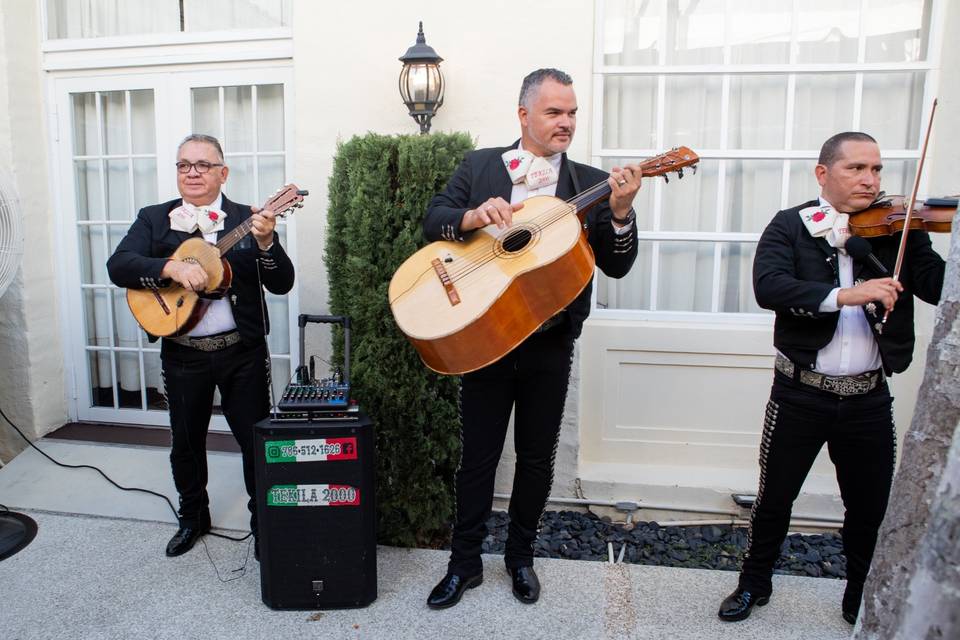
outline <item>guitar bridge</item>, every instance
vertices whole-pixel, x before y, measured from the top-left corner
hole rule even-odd
[[[439,258],[434,258],[431,262],[446,292],[451,305],[456,305],[460,303],[460,297],[447,272],[445,267]]]

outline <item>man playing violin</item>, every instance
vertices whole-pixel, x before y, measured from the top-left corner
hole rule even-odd
[[[816,456],[825,442],[835,469],[845,512],[842,534],[848,581],[841,605],[842,617],[851,624],[856,622],[864,585],[888,499],[895,463],[896,434],[886,376],[906,370],[914,350],[913,297],[937,305],[944,279],[945,263],[933,249],[927,232],[911,231],[899,280],[891,278],[901,236],[870,238],[870,260],[855,261],[845,249],[849,234],[849,216],[870,206],[880,194],[882,161],[877,141],[865,133],[847,132],[833,136],[823,144],[814,173],[821,188],[820,198],[777,213],[761,235],[754,263],[754,290],[759,306],[775,311],[774,344],[777,350],[773,386],[767,406],[760,455],[760,482],[750,519],[749,540],[737,589],[723,601],[717,615],[728,622],[747,618],[753,606],[766,605],[772,593],[771,576],[790,522],[792,505]]]
[[[569,306],[545,322],[537,331],[499,361],[463,376],[461,389],[462,457],[456,476],[456,514],[448,572],[428,596],[428,607],[439,609],[456,605],[465,591],[482,583],[481,548],[492,503],[494,483],[512,409],[517,460],[509,511],[510,521],[504,558],[516,599],[533,604],[540,596],[540,585],[533,567],[533,545],[552,482],[554,458],[560,431],[574,345],[590,309],[591,284]],[[468,154],[443,191],[432,199],[423,224],[427,240],[463,241],[481,228],[502,229],[510,226],[524,199],[540,194],[566,199],[606,179],[612,191],[611,198],[586,213],[586,231],[599,268],[610,277],[621,278],[630,270],[637,253],[637,239],[632,202],[641,184],[641,169],[637,166],[614,168],[610,174],[569,160],[566,154],[576,128],[577,103],[570,76],[555,69],[539,69],[523,79],[518,105],[521,139],[509,147],[482,149]]]
[[[185,335],[161,340],[161,365],[170,415],[172,438],[170,458],[174,482],[179,495],[179,528],[166,547],[166,556],[178,556],[188,551],[211,526],[207,490],[206,438],[216,388],[220,391],[222,411],[241,449],[244,479],[251,513],[251,530],[256,541],[257,529],[254,498],[253,425],[269,414],[269,356],[264,338],[269,330],[263,287],[275,294],[287,294],[294,282],[294,267],[278,241],[274,212],[232,202],[220,191],[229,173],[219,141],[209,135],[193,134],[181,141],[177,157],[177,183],[181,198],[143,208],[107,263],[110,279],[118,286],[131,289],[156,288],[169,279],[189,290],[200,292],[206,290],[208,275],[198,264],[168,259],[182,242],[195,235],[214,243],[252,216],[252,235],[239,240],[226,255],[234,274],[228,297],[200,302],[208,306],[198,324]]]

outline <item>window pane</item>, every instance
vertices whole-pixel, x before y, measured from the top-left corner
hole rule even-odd
[[[605,65],[649,65],[658,63],[661,36],[660,15],[663,3],[638,0],[609,0],[604,6],[604,33],[603,52]]]
[[[109,328],[109,317],[110,309],[109,292],[107,288],[99,288],[95,289],[84,289],[82,293],[87,331],[87,345],[106,347],[112,346]]]
[[[287,384],[292,381],[292,374],[290,368],[290,360],[283,358],[271,358],[271,369],[268,373],[271,381],[272,393],[271,402],[275,403],[279,401]]]
[[[89,38],[154,33],[176,32],[180,31],[178,2],[148,0],[47,0],[47,31],[49,39],[72,38]]]
[[[128,213],[131,220],[141,208],[158,202],[156,160],[152,158],[146,159],[133,159],[134,181],[134,204]]]
[[[666,80],[665,123],[664,131],[667,138],[659,143],[660,147],[688,146],[694,149],[719,148],[722,81],[719,76],[668,76]]]
[[[669,46],[666,51],[666,64],[718,64],[723,62],[723,48],[724,0],[681,0],[666,3],[668,39]]]
[[[267,293],[266,300],[271,332],[267,337],[270,353],[277,354],[290,354],[289,331],[285,323],[288,319],[289,305],[288,296],[279,296]]]
[[[621,279],[608,278],[600,270],[596,279],[598,308],[642,310],[650,309],[651,305],[650,293],[653,247],[655,243],[648,241],[639,241],[637,257],[629,273]]]
[[[719,310],[723,312],[734,313],[769,313],[757,305],[752,288],[752,267],[757,245],[753,243],[723,243],[721,254],[721,266]]]
[[[219,90],[216,86],[208,88],[195,88],[191,90],[192,98],[192,133],[204,134],[214,136],[222,141],[220,121]]]
[[[793,0],[740,0],[728,4],[732,10],[727,19],[731,53],[731,63],[736,64],[781,64],[789,62],[789,45],[791,33],[792,11]]]
[[[641,231],[648,231],[653,229],[653,201],[655,189],[655,179],[647,178],[642,181],[640,190],[635,197],[633,205],[636,213],[636,219],[637,229]],[[612,158],[606,157],[602,158],[601,167],[605,171],[610,172],[613,167],[623,167],[629,164],[637,164],[643,161],[637,158]],[[580,185],[584,190],[593,185]]]
[[[132,153],[137,154],[151,154],[156,153],[155,120],[153,90],[138,90],[130,92],[132,131]]]
[[[129,150],[129,135],[127,126],[125,98],[124,92],[120,91],[100,93],[101,105],[101,116],[103,120],[103,126],[105,145],[105,153],[109,155],[127,154]]]
[[[106,173],[107,219],[114,220],[131,220],[135,216],[132,212],[132,201],[130,191],[130,175],[129,160],[107,160],[106,165]]]
[[[859,21],[861,0],[804,0],[798,12],[798,46],[797,63],[821,63],[856,62],[859,31]]]
[[[725,196],[723,230],[734,232],[751,232],[760,233],[772,217],[779,210],[783,160],[726,160],[726,192]]]
[[[611,149],[643,149],[656,148],[656,125],[657,79],[652,76],[609,76],[604,78],[603,147]]]
[[[78,220],[103,219],[103,205],[101,189],[100,172],[101,163],[98,159],[94,161],[74,161],[77,207],[77,216]]]
[[[139,356],[136,352],[118,352],[115,357],[117,362],[119,390],[119,406],[123,408],[142,409],[142,397],[140,385]]]
[[[827,139],[838,132],[851,130],[853,120],[853,103],[855,83],[855,74],[801,74],[796,77],[795,100],[792,149],[818,151]]]
[[[670,174],[669,183],[662,185],[662,209],[660,219],[660,230],[684,231],[715,231],[716,225],[718,191],[717,193],[719,160],[713,159],[701,159],[695,177],[686,172],[684,179],[679,180],[675,174]]]
[[[917,162],[914,160],[884,160],[881,181],[881,189],[888,194],[897,194],[909,197],[916,177],[916,172]]]
[[[161,366],[159,353],[145,351],[143,355],[144,359],[144,374],[147,390],[147,404],[148,410],[154,410],[167,411],[167,405],[165,395],[165,390]]]
[[[788,199],[788,208],[819,198],[820,188],[813,173],[816,165],[816,160],[791,160],[789,164],[790,177]]]
[[[912,62],[926,60],[926,52],[929,41],[930,19],[931,9],[929,0],[870,0],[869,9],[865,16],[866,46],[866,62]]]
[[[711,308],[713,267],[714,263],[714,243],[706,242],[660,242],[660,256],[657,309],[663,311],[690,311],[709,312]]]
[[[103,238],[104,229],[102,225],[88,226],[89,225],[77,226],[78,232],[81,284],[107,284],[105,264],[108,257],[105,253]]]
[[[258,151],[282,151],[284,147],[284,114],[283,85],[258,85],[257,89],[258,131]]]
[[[97,138],[97,127],[95,97],[95,93],[71,94],[73,106],[74,155],[80,156],[89,155],[99,155],[100,144]]]
[[[864,74],[861,125],[861,130],[870,134],[877,139],[881,149],[916,149],[919,145],[919,135],[921,120],[925,120],[921,112],[924,81],[924,72],[906,72],[900,73],[887,72]]]
[[[730,77],[730,115],[727,149],[783,149],[785,141],[784,125],[785,121],[787,87],[787,80],[786,76],[762,75]]]
[[[285,184],[284,169],[284,158],[281,156],[262,156],[258,158],[259,182],[259,195],[257,206],[259,206],[273,193],[279,189]]]
[[[183,0],[185,31],[212,31],[237,29],[275,28],[290,25],[291,0]]]
[[[224,135],[221,143],[226,153],[254,151],[253,139],[252,94],[250,86],[238,86],[234,87],[224,87]]]
[[[88,351],[88,362],[90,369],[91,399],[91,406],[102,406],[113,407],[112,372],[109,351]]]
[[[237,203],[260,206],[263,202],[255,202],[255,195],[254,190],[255,180],[252,156],[229,156],[225,161],[230,170],[228,181],[224,188],[224,193],[228,194],[229,199]]]

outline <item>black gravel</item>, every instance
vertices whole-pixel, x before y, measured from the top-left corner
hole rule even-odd
[[[607,561],[609,541],[613,543],[615,561],[625,543],[623,562],[662,566],[739,571],[747,540],[747,528],[727,525],[671,526],[663,527],[654,522],[638,522],[628,525],[613,523],[606,517],[601,518],[592,513],[568,511],[546,511],[543,517],[541,532],[534,546],[535,556],[580,560]],[[785,539],[774,573],[782,574],[845,579],[846,558],[842,555],[842,543],[838,533],[822,534],[792,534]],[[483,543],[483,553],[503,554],[505,546],[509,518],[506,512],[492,512],[487,524],[489,532]]]

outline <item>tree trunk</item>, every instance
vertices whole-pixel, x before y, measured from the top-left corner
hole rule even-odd
[[[957,568],[960,501],[958,486],[960,446],[955,443],[960,422],[960,231],[957,227],[960,216],[954,215],[951,247],[932,340],[928,350],[926,368],[911,426],[905,437],[900,465],[894,481],[889,506],[879,532],[878,545],[866,584],[860,624],[854,636],[857,640],[886,640],[892,638],[949,638],[957,635],[932,635],[907,633],[906,628],[917,629],[917,624],[925,620],[934,625],[953,617],[947,628],[957,630],[960,575]],[[938,497],[942,475],[945,488]],[[950,474],[943,472],[949,463]]]

